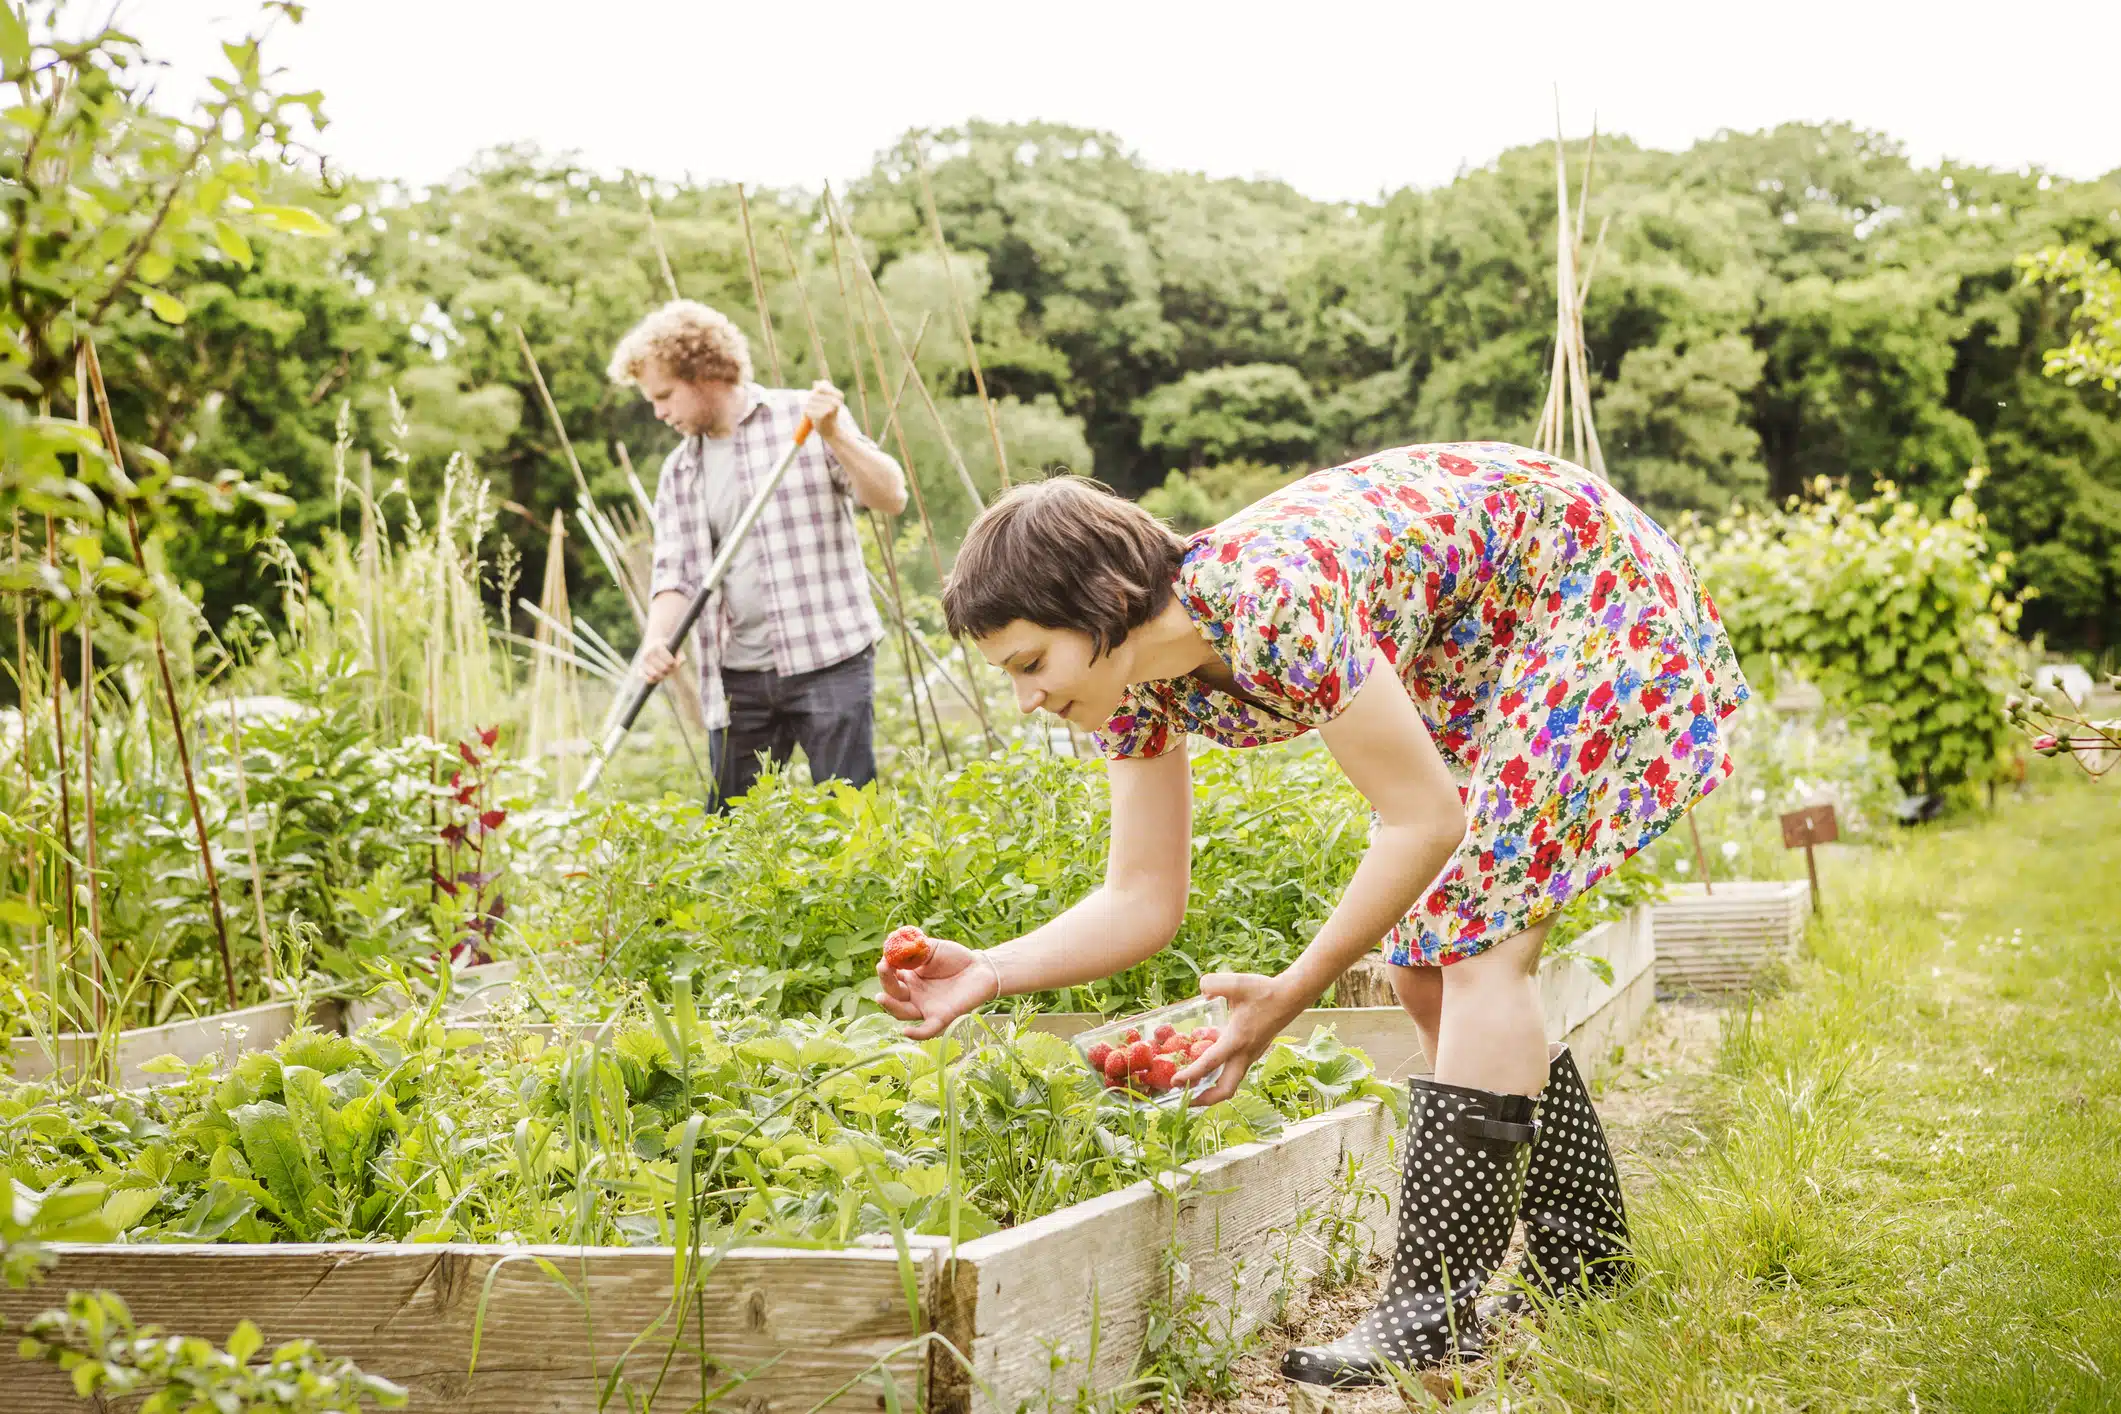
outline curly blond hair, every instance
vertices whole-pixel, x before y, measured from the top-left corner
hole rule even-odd
[[[642,319],[621,339],[606,369],[613,382],[635,386],[645,368],[653,362],[673,377],[688,382],[724,381],[744,384],[754,378],[748,343],[742,331],[722,313],[695,301],[679,299],[667,303]]]

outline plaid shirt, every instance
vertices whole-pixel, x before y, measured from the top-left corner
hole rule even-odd
[[[786,675],[817,670],[845,660],[882,638],[883,628],[866,582],[866,567],[857,536],[851,481],[820,435],[810,437],[750,532],[759,548],[772,635],[775,671]],[[714,556],[713,538],[701,484],[702,441],[688,436],[664,461],[656,492],[651,598],[669,589],[695,595]],[[807,392],[745,385],[746,407],[735,428],[733,468],[747,504],[787,450],[808,399]],[[730,717],[720,678],[721,650],[728,627],[722,597],[717,591],[695,627],[702,705],[709,728],[726,727]],[[841,412],[841,427],[866,442],[848,410]]]

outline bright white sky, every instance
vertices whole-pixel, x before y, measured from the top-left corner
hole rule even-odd
[[[2121,166],[2121,127],[2090,56],[2121,53],[2121,4],[2098,0],[2040,14],[1986,0],[1786,0],[1771,6],[1637,0],[1359,3],[1355,0],[1123,0],[993,3],[670,0],[309,0],[307,20],[268,45],[293,86],[322,88],[332,123],[323,146],[350,173],[422,183],[443,178],[483,146],[525,139],[603,167],[810,188],[859,175],[903,130],[980,118],[1058,120],[1113,131],[1153,165],[1234,176],[1274,175],[1321,199],[1362,199],[1409,184],[1435,185],[1517,143],[1552,136],[1555,80],[1572,136],[1599,124],[1653,146],[1679,147],[1724,128],[1750,130],[1793,119],[1844,119],[1892,133],[1922,162],[1944,157],[2090,178]],[[173,66],[164,93],[189,93],[219,61],[215,43],[251,23],[251,0],[122,0],[121,20]]]

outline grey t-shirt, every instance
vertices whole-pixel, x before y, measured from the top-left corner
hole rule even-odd
[[[719,589],[729,626],[722,656],[722,667],[739,670],[771,669],[774,665],[774,642],[760,559],[760,542],[755,533],[744,540]],[[734,439],[702,438],[701,491],[710,530],[717,550],[740,516],[747,501],[734,473]]]

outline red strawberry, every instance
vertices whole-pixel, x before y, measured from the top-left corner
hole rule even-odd
[[[1139,1042],[1142,1038],[1138,1030],[1130,1029],[1124,1034],[1123,1041],[1129,1045]]]
[[[1219,1039],[1219,1028],[1213,1026],[1201,1027],[1195,1034],[1196,1039],[1204,1038],[1211,1042]]]
[[[1152,1062],[1147,1071],[1147,1084],[1150,1089],[1157,1092],[1169,1090],[1173,1086],[1177,1065],[1169,1058],[1160,1058]]]
[[[1087,1053],[1088,1062],[1093,1069],[1101,1072],[1105,1069],[1106,1063],[1112,1052],[1112,1047],[1107,1044],[1100,1043],[1091,1047]]]
[[[1127,1052],[1121,1050],[1113,1050],[1108,1055],[1102,1068],[1108,1084],[1115,1085],[1124,1084],[1129,1072]]]
[[[1137,1040],[1128,1047],[1127,1056],[1128,1068],[1132,1071],[1142,1071],[1147,1069],[1155,1058],[1149,1044]]]
[[[907,926],[895,930],[886,940],[884,954],[887,965],[898,970],[916,970],[925,965],[933,954],[930,942],[919,927]]]
[[[1166,1045],[1176,1034],[1176,1028],[1167,1023],[1157,1026],[1151,1038],[1152,1045],[1159,1050],[1164,1049]]]
[[[1211,1040],[1205,1037],[1198,1037],[1190,1043],[1186,1053],[1189,1059],[1197,1059],[1206,1054],[1213,1044]]]

